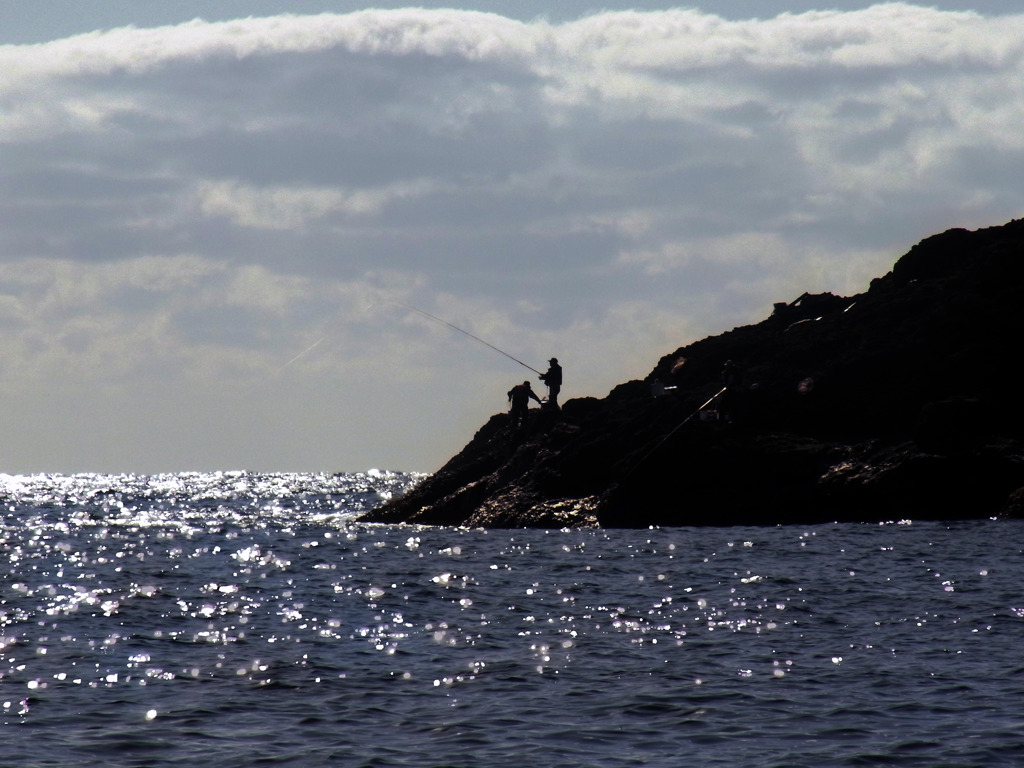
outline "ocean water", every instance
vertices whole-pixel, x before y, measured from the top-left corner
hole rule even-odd
[[[0,764],[15,766],[596,766],[1008,766],[1024,764],[1024,521],[945,522],[903,522],[762,528],[682,528],[629,531],[493,531],[356,524],[354,516],[416,480],[408,475],[374,472],[350,475],[187,474],[156,476],[0,476],[4,509],[0,534]]]

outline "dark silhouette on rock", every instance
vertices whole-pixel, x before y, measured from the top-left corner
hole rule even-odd
[[[542,403],[541,399],[533,392],[529,381],[525,381],[521,384],[514,386],[507,394],[507,398],[510,404],[509,419],[511,427],[516,430],[521,429],[526,423],[528,416],[529,399],[535,400],[538,404]]]
[[[549,368],[540,378],[548,388],[548,396],[545,404],[548,408],[559,409],[558,396],[560,392],[563,379],[563,373],[562,368],[559,364],[557,358],[552,357],[549,361]]]
[[[1015,363],[1024,328],[1024,219],[974,232],[956,228],[921,241],[862,294],[846,298],[825,293],[776,304],[766,320],[689,344],[663,357],[645,379],[617,385],[605,398],[570,398],[559,413],[534,412],[528,429],[510,441],[507,414],[494,415],[459,454],[414,489],[363,516],[366,521],[501,527],[761,525],[819,522],[981,518],[1024,514],[1024,407]],[[698,408],[721,389],[724,361],[742,368],[741,384],[730,391],[729,419],[712,418],[715,400],[701,413]]]

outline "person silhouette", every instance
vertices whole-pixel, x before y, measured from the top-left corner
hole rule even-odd
[[[740,368],[731,360],[726,360],[721,375],[722,389],[718,408],[719,420],[732,423],[736,415],[737,406],[740,395],[742,376]]]
[[[557,410],[559,407],[557,400],[560,390],[562,382],[562,369],[558,362],[557,358],[552,357],[549,361],[549,369],[539,377],[548,386],[548,397],[547,402],[548,406]]]
[[[515,386],[506,394],[511,405],[510,412],[511,425],[513,429],[517,429],[521,427],[525,424],[530,398],[535,399],[538,403],[542,403],[540,399],[533,391],[529,381],[524,381],[523,383]]]

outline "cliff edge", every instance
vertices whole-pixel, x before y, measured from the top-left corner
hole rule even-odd
[[[837,520],[962,519],[1021,514],[1024,509],[1024,411],[1014,360],[1024,324],[1024,219],[976,231],[953,229],[920,241],[863,294],[847,297],[816,293],[778,304],[766,320],[689,344],[662,358],[645,379],[620,384],[605,397],[567,400],[559,413],[535,408],[523,430],[511,430],[507,414],[494,415],[459,454],[413,489],[364,515],[362,521],[494,527],[623,527],[811,523]],[[723,392],[723,372],[729,360],[735,367]]]

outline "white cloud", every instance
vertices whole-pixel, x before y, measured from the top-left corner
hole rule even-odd
[[[205,460],[261,468],[338,469],[326,460],[430,470],[462,444],[524,370],[481,346],[401,308],[404,303],[438,314],[534,366],[553,354],[568,362],[566,394],[602,394],[623,379],[643,376],[660,356],[698,336],[758,319],[804,290],[859,291],[915,241],[944,227],[1001,224],[1024,208],[1024,14],[991,17],[891,2],[852,12],[828,11],[735,22],[695,10],[605,13],[562,24],[516,21],[492,14],[418,9],[266,18],[99,32],[38,45],[0,47],[0,259],[0,394],[23,414],[71,414],[80,437],[57,449],[21,417],[2,457],[10,469],[169,469],[201,438]],[[165,414],[176,407],[202,414],[191,428]],[[262,423],[282,440],[252,440]],[[106,438],[90,448],[89,429]]]
[[[314,220],[332,213],[355,217],[378,215],[392,202],[423,196],[439,191],[439,186],[427,180],[411,180],[374,189],[358,189],[351,191],[331,187],[304,188],[281,186],[259,187],[228,181],[205,181],[198,184],[195,192],[200,213],[209,217],[224,216],[240,227],[287,230],[303,227]]]
[[[318,218],[329,212],[343,210],[351,207],[356,212],[369,212],[373,207],[368,199],[363,202],[355,200],[351,206],[344,193],[330,188],[304,189],[281,187],[263,189],[228,181],[200,182],[197,191],[200,212],[206,216],[225,216],[238,226],[273,229],[292,229],[306,224],[310,219]]]

